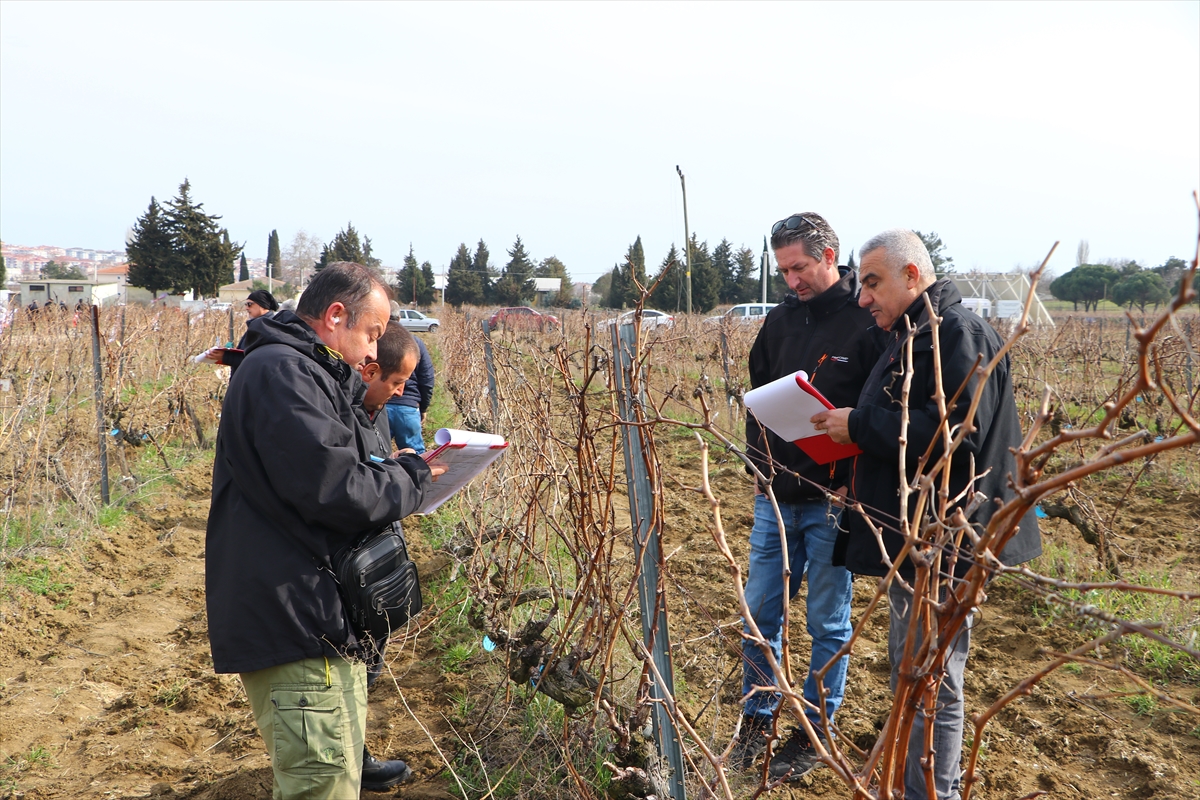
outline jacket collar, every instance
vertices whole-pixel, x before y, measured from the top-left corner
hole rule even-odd
[[[802,301],[794,294],[788,294],[784,299],[784,303],[792,307],[798,307],[807,306],[817,318],[825,317],[843,307],[848,301],[853,302],[858,294],[859,286],[856,272],[844,266],[838,266],[840,277],[835,284],[825,291],[806,302]]]
[[[891,331],[892,335],[898,338],[907,330],[903,325],[901,319],[906,316],[910,320],[914,321],[918,336],[928,333],[930,329],[930,322],[929,311],[926,307],[924,297],[928,294],[934,314],[939,315],[946,309],[953,305],[961,303],[962,297],[960,292],[953,282],[948,279],[941,279],[932,284],[914,300]]]
[[[291,311],[281,310],[271,317],[263,316],[248,322],[247,329],[247,340],[245,348],[247,353],[267,344],[283,344],[299,352],[317,363],[335,379],[358,402],[366,388],[358,373],[330,348],[324,344],[309,325]]]

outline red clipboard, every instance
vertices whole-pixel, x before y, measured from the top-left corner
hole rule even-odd
[[[795,444],[816,463],[822,465],[861,454],[862,450],[855,444],[841,444],[834,442],[828,434],[821,434],[794,440]],[[827,409],[831,410],[835,408],[827,399],[800,374],[795,374],[795,380],[797,384],[803,391],[817,400]]]

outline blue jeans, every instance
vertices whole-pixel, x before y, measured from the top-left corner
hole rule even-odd
[[[973,615],[971,615],[947,652],[942,680],[939,689],[933,726],[934,784],[938,800],[959,800],[964,720],[964,674],[968,656]],[[891,664],[891,689],[895,691],[908,632],[913,595],[893,580],[888,593],[890,612],[889,635],[889,656]],[[924,752],[924,712],[905,708],[902,712],[916,716],[910,734],[904,778],[904,800],[928,800],[924,773],[921,763]],[[919,637],[913,644],[914,653],[921,643]]]
[[[791,572],[788,599],[797,595],[806,566],[808,579],[807,612],[807,630],[812,639],[810,666],[804,685],[804,698],[818,707],[817,685],[811,670],[822,668],[851,636],[850,612],[852,595],[852,577],[845,568],[831,565],[840,512],[831,509],[825,500],[793,504],[779,503],[787,539]],[[784,595],[782,584],[782,551],[777,521],[769,499],[760,494],[755,499],[754,523],[750,536],[750,559],[745,595],[755,622],[770,645],[777,661],[781,660],[782,626]],[[764,654],[756,644],[743,640],[743,697],[755,686],[775,686],[775,681]],[[823,685],[826,691],[825,709],[830,721],[843,700],[849,656],[844,656],[825,675]],[[780,701],[778,692],[758,692],[746,700],[743,714],[771,716]],[[815,726],[820,722],[820,713],[810,710],[805,712]]]
[[[391,434],[399,449],[411,448],[418,454],[424,453],[426,449],[422,435],[421,416],[419,410],[415,407],[387,403],[386,407]]]

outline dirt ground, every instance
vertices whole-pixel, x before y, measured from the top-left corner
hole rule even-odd
[[[19,590],[0,602],[0,798],[105,798],[172,797],[200,800],[256,800],[270,797],[270,769],[237,678],[212,674],[204,614],[203,553],[210,473],[199,463],[177,474],[178,483],[61,558],[67,565],[59,579],[73,588],[41,595]],[[1140,715],[1123,699],[1101,697],[1130,687],[1110,672],[1086,666],[1077,673],[1059,671],[1001,713],[987,730],[979,798],[1019,798],[1040,790],[1055,798],[1200,798],[1200,719],[1161,707]],[[694,497],[671,491],[665,537],[669,577],[673,583],[672,634],[683,637],[674,661],[692,691],[684,709],[699,715],[701,729],[727,741],[741,684],[732,653],[737,621],[727,571],[711,546],[709,510]],[[402,798],[449,798],[444,766],[460,745],[451,728],[450,695],[466,686],[467,676],[443,674],[433,636],[423,631],[388,651],[395,681],[382,680],[372,691],[367,743],[376,755],[402,755],[413,767],[417,778],[391,794]],[[1074,647],[1080,636],[1061,625],[1044,625],[1030,614],[1031,598],[1003,583],[997,585],[976,626],[967,680],[969,712],[976,712],[1047,659],[1042,650]],[[1121,514],[1135,527],[1119,544],[1130,564],[1172,564],[1181,575],[1200,575],[1200,497],[1185,495],[1166,505],[1139,494],[1126,499]],[[870,743],[889,703],[884,611],[873,623],[852,660],[840,727],[854,740]],[[743,562],[750,519],[749,490],[739,496],[740,471],[725,464],[715,479],[724,496],[747,500],[725,505],[729,538]],[[819,770],[772,797],[850,797],[827,770]],[[793,611],[792,656],[802,670],[807,649],[802,603]],[[415,551],[425,575],[448,565],[448,558],[416,543]],[[1062,521],[1043,521],[1048,540],[1076,542],[1079,534]],[[1169,688],[1188,702],[1200,703],[1200,686],[1176,682]],[[874,591],[871,580],[856,581],[856,609]],[[736,786],[748,796],[752,782],[741,777]],[[713,630],[721,630],[726,645],[714,644]]]

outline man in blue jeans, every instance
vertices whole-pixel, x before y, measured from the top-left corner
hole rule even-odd
[[[426,451],[422,429],[426,414],[433,395],[435,379],[435,369],[427,348],[420,338],[414,336],[420,351],[420,357],[416,367],[405,384],[403,392],[387,399],[386,411],[392,437],[400,449],[411,448],[419,455]],[[399,304],[392,301],[392,320],[398,320]]]
[[[805,711],[815,727],[819,727],[821,697],[812,671],[821,669],[850,637],[851,573],[831,563],[841,509],[828,501],[828,494],[845,491],[849,461],[817,464],[793,443],[780,438],[748,414],[746,432],[748,453],[760,472],[768,478],[783,521],[783,537],[765,486],[756,487],[754,524],[750,537],[750,559],[745,595],[755,622],[778,662],[781,658],[783,604],[798,592],[804,574],[808,576],[807,629],[813,641],[808,673],[804,683],[804,698],[815,708]],[[803,369],[816,389],[836,406],[856,399],[879,354],[870,314],[857,305],[858,283],[855,272],[838,266],[839,240],[826,219],[808,211],[782,219],[772,227],[771,243],[780,271],[792,293],[769,312],[749,355],[749,373],[753,388]],[[765,747],[779,701],[774,674],[762,649],[747,638],[743,644],[744,723],[731,760],[736,768],[750,768]],[[811,771],[819,762],[809,737],[799,727],[769,761],[770,778],[794,780]],[[848,658],[843,657],[823,678],[824,708],[831,721],[843,697]],[[790,575],[786,597],[783,586],[784,538]]]

